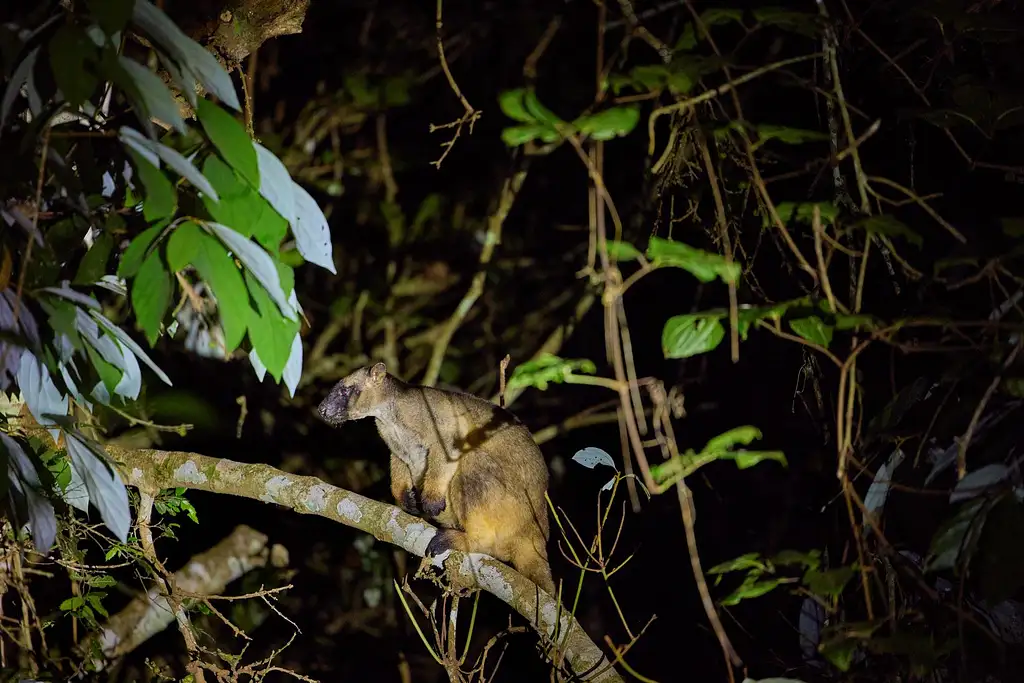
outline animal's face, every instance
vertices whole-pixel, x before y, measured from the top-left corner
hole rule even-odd
[[[375,415],[387,399],[385,388],[386,369],[383,363],[378,363],[371,368],[365,367],[354,371],[337,383],[318,407],[319,416],[330,426],[337,426],[346,421],[360,419]]]

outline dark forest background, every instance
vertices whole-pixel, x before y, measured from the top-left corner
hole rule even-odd
[[[136,414],[153,423],[193,425],[183,436],[108,415],[107,440],[123,447],[183,451],[270,465],[390,503],[386,448],[369,420],[331,430],[313,412],[334,382],[357,367],[381,360],[405,380],[423,381],[440,333],[480,271],[483,290],[447,345],[437,384],[495,398],[503,356],[528,385],[509,407],[539,438],[551,472],[550,497],[589,545],[607,467],[586,468],[571,458],[584,447],[600,447],[623,473],[663,462],[667,442],[692,459],[718,434],[749,424],[761,433],[747,448],[785,453],[742,469],[727,457],[687,472],[701,566],[721,624],[743,665],[730,672],[698,591],[676,486],[650,497],[621,480],[609,525],[624,515],[617,559],[634,556],[611,580],[614,600],[599,574],[584,581],[576,617],[606,655],[636,637],[618,670],[625,680],[700,681],[784,676],[801,680],[1017,681],[1024,630],[1020,438],[1024,128],[1021,5],[1013,0],[733,3],[630,1],[423,2],[309,0],[299,33],[269,37],[237,60],[217,49],[240,91],[246,78],[253,133],[315,198],[329,220],[337,275],[304,264],[296,269],[305,363],[294,397],[273,381],[258,382],[247,360],[203,358],[165,337],[150,351],[175,386],[146,385]],[[353,528],[256,500],[188,490],[199,523],[177,516],[174,536],[157,542],[164,565],[174,571],[244,522],[287,550],[288,566],[258,568],[228,588],[234,594],[290,583],[271,608],[260,599],[222,604],[226,616],[251,637],[245,659],[267,657],[295,637],[273,663],[316,681],[441,681],[450,675],[430,657],[393,588],[419,561]],[[639,453],[621,427],[632,404],[606,385],[555,380],[542,389],[528,376],[543,351],[595,365],[571,374],[616,379],[605,305],[625,311],[632,371],[674,408],[670,434],[650,427]],[[520,87],[566,123],[585,113],[635,105],[639,119],[618,135],[508,145],[502,133],[516,124],[500,98]],[[185,676],[185,647],[173,625],[97,676],[129,681]],[[70,593],[58,576],[30,581],[39,608],[51,606],[50,654],[37,653],[40,676],[65,677],[75,636],[57,606]],[[219,16],[260,2],[169,1],[158,4],[198,42],[216,47]],[[550,679],[533,630],[504,637],[495,681]],[[590,154],[623,225],[609,266],[590,248],[599,228],[614,237],[612,214],[594,217],[595,183],[581,157]],[[469,650],[478,654],[497,633],[526,621],[483,592]],[[220,620],[200,609],[192,614],[210,647],[237,652],[242,644]],[[122,568],[106,599],[111,614],[140,586],[141,574]],[[578,573],[562,554],[556,528],[550,546],[553,572],[572,596]],[[686,243],[701,254],[658,262],[651,238]],[[11,580],[1,573],[5,627],[13,630],[20,604]],[[723,255],[742,272],[730,286],[718,260],[702,282],[700,255]],[[488,225],[507,207],[494,257],[481,262]],[[467,113],[439,61],[437,11],[445,60],[458,90],[479,116],[450,127]],[[410,576],[410,585],[428,608],[440,589]],[[510,205],[502,208],[503,186],[526,171]],[[615,287],[650,264],[656,266],[617,298]],[[642,390],[648,426],[660,400]],[[689,100],[657,119],[649,137],[652,110]],[[730,319],[744,324],[733,359]]]

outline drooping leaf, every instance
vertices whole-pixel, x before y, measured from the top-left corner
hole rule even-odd
[[[91,311],[90,314],[102,327],[122,345],[133,353],[138,359],[142,361],[165,383],[169,386],[173,385],[168,377],[149,357],[136,342],[121,329],[104,316],[96,311]]]
[[[141,117],[145,120],[151,116],[171,126],[181,134],[185,134],[187,129],[179,108],[170,91],[160,78],[152,70],[132,59],[119,55],[118,64],[131,79],[140,98],[143,111],[139,112]]]
[[[252,141],[242,125],[231,115],[215,104],[207,100],[200,99],[197,103],[196,112],[202,127],[221,156],[238,174],[255,188],[260,187],[260,175],[257,154]]]
[[[174,58],[180,68],[188,68],[195,76],[206,90],[217,97],[228,106],[240,112],[241,107],[230,77],[211,52],[207,50],[187,36],[184,32],[159,9],[148,0],[136,0],[132,16],[133,22]]]
[[[21,498],[28,516],[28,523],[32,534],[33,544],[38,551],[45,554],[51,549],[56,537],[56,521],[54,508],[50,501],[40,493],[42,486],[37,471],[19,443],[7,434],[0,431],[0,442],[7,454],[8,475],[12,488],[11,493],[17,493]]]
[[[827,570],[821,570],[815,569],[809,570],[804,574],[803,581],[809,591],[820,597],[828,599],[835,599],[839,597],[847,584],[859,571],[856,565],[843,566]]]
[[[289,397],[294,397],[294,393],[302,373],[303,355],[303,349],[300,333],[296,332],[293,338],[288,358],[282,372],[282,378],[285,385],[289,392]]]
[[[29,350],[23,350],[17,375],[18,384],[30,413],[41,426],[56,426],[55,422],[45,415],[63,416],[67,414],[68,406],[67,398],[55,385],[46,366]],[[56,429],[50,429],[50,433],[56,442],[58,434]]]
[[[953,504],[979,497],[985,496],[988,489],[999,486],[1008,480],[1011,475],[1010,469],[1004,463],[990,463],[968,473],[957,483],[950,495],[949,502]]]
[[[764,577],[756,575],[748,575],[744,580],[742,584],[726,597],[719,601],[721,605],[728,606],[735,605],[746,599],[751,599],[762,596],[773,590],[787,580],[782,577]]]
[[[745,571],[754,570],[758,572],[768,572],[768,567],[758,552],[751,552],[721,563],[712,567],[705,572],[709,575],[718,575],[738,571]]]
[[[151,246],[163,230],[163,226],[153,226],[144,231],[131,241],[129,245],[122,254],[117,273],[121,278],[130,278],[135,276],[144,261]]]
[[[572,460],[577,463],[589,469],[593,469],[598,465],[604,465],[616,469],[613,458],[604,450],[596,447],[587,447],[578,451],[573,455]]]
[[[603,111],[576,119],[573,124],[581,133],[595,140],[609,140],[629,134],[636,126],[639,121],[640,113],[638,105],[633,103],[626,105],[620,105],[612,107]]]
[[[172,217],[177,210],[177,192],[175,187],[159,168],[150,161],[152,155],[144,154],[129,148],[129,152],[147,193],[143,202],[143,215],[147,222],[152,223],[164,219]]]
[[[36,62],[40,48],[35,46],[18,65],[9,79],[0,104],[0,134],[3,128],[14,102],[22,87],[31,74]]]
[[[289,320],[297,320],[295,308],[288,302],[287,296],[282,288],[280,275],[273,259],[263,248],[226,226],[211,222],[206,225],[245,266],[247,272],[251,273],[264,288],[279,308],[282,315]]]
[[[558,140],[560,136],[557,131],[541,124],[526,124],[528,125],[513,126],[503,129],[501,136],[502,140],[507,146],[512,147],[523,145],[534,140],[539,140],[544,143],[549,144]]]
[[[118,472],[106,462],[105,454],[98,444],[92,444],[79,434],[65,432],[65,442],[68,455],[87,489],[92,503],[99,511],[103,521],[121,543],[125,543],[131,524],[131,517],[126,488]]]
[[[525,109],[524,100],[525,89],[514,89],[499,93],[499,107],[506,116],[522,123],[535,123],[535,118]]]
[[[171,302],[172,288],[170,275],[164,267],[159,251],[153,251],[144,261],[133,282],[131,292],[131,299],[138,323],[144,332],[149,343],[152,347],[159,336],[162,321]]]
[[[55,32],[49,43],[49,51],[50,63],[57,86],[72,107],[77,108],[93,94],[98,83],[97,76],[90,70],[91,65],[96,59],[97,50],[95,45],[81,29],[71,24],[63,24]]]
[[[225,352],[230,353],[241,343],[249,323],[250,310],[249,297],[241,274],[222,243],[201,229],[194,223],[186,222],[179,226],[172,235],[168,244],[168,262],[172,268],[180,269],[182,263],[192,263],[212,291],[217,301],[224,333]]]
[[[679,267],[685,269],[702,282],[712,282],[716,277],[727,283],[736,283],[741,273],[739,264],[727,260],[724,256],[704,251],[681,242],[652,236],[647,251],[647,257],[659,265]]]
[[[271,299],[265,288],[250,271],[246,271],[245,278],[248,289],[255,303],[255,308],[250,308],[249,323],[249,338],[259,355],[259,359],[276,381],[280,381],[285,367],[291,354],[294,337],[298,330],[298,321],[289,321],[283,318],[279,309]]]
[[[107,36],[113,36],[124,28],[132,15],[134,0],[86,0],[85,4],[88,8],[90,13],[97,21]]]
[[[702,453],[714,451],[724,451],[729,450],[738,445],[749,445],[752,441],[760,439],[762,435],[759,429],[750,425],[747,425],[731,429],[709,440],[702,450]]]
[[[672,317],[666,322],[662,332],[662,349],[666,358],[678,359],[706,353],[716,348],[725,337],[725,329],[717,317],[709,317],[705,314],[687,314]]]
[[[984,498],[975,498],[961,505],[955,514],[942,524],[933,536],[925,563],[925,572],[935,572],[953,569],[959,565],[968,563],[972,559],[985,526],[988,514],[991,508]]]
[[[199,190],[214,200],[218,201],[218,195],[210,183],[189,160],[175,150],[154,140],[150,140],[137,131],[127,126],[122,126],[119,130],[119,140],[131,149],[140,153],[154,155],[191,183]],[[142,3],[148,0],[137,0]]]
[[[101,381],[93,388],[92,395],[103,404],[109,404],[111,400],[111,394],[115,393],[117,387],[122,381],[123,373],[120,369],[104,357],[91,345],[86,345],[85,350],[91,364],[96,371]]]
[[[314,198],[303,188],[294,182],[292,187],[296,214],[296,218],[292,226],[292,231],[296,238],[296,247],[306,261],[320,266],[336,275],[336,270],[333,258],[333,249],[330,232],[327,220]]]
[[[107,271],[107,265],[114,242],[113,238],[110,233],[104,230],[97,235],[92,245],[83,257],[72,283],[81,286],[91,285],[99,281]]]
[[[789,325],[794,332],[801,337],[809,341],[827,349],[832,341],[833,333],[833,327],[827,324],[818,316],[813,315],[807,317],[791,320],[789,321]]]
[[[40,292],[45,292],[87,307],[96,310],[101,308],[99,303],[93,298],[72,289],[65,282],[59,287],[47,287],[41,288]]]
[[[287,170],[282,163],[274,154],[258,143],[252,143],[256,151],[259,174],[259,192],[284,219],[290,225],[294,225],[296,212],[295,198],[293,190],[294,184]]]

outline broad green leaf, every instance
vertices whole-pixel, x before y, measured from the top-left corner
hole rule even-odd
[[[778,577],[764,578],[752,575],[745,578],[743,583],[728,596],[720,601],[720,605],[727,606],[735,605],[743,600],[759,597],[773,590],[780,585],[788,581],[784,578]]]
[[[202,127],[221,156],[237,173],[255,188],[261,186],[257,156],[252,141],[242,125],[234,117],[217,105],[207,100],[200,99],[197,104],[196,112]]]
[[[293,339],[298,331],[298,321],[286,320],[265,289],[255,276],[248,269],[245,274],[246,285],[255,303],[255,308],[249,307],[249,337],[260,360],[276,381],[280,381],[291,352]]]
[[[865,229],[869,234],[879,234],[888,237],[901,237],[911,244],[919,247],[923,246],[923,239],[920,234],[914,231],[896,218],[889,214],[876,215],[855,222],[852,227]]]
[[[106,332],[119,342],[122,347],[129,350],[140,360],[147,364],[159,378],[168,385],[172,385],[170,380],[160,367],[155,364],[135,341],[129,336],[119,327],[115,325],[103,315],[95,311],[91,311],[90,316],[101,326],[106,330]]]
[[[672,266],[683,268],[703,282],[712,282],[716,277],[727,283],[736,283],[742,271],[738,263],[727,261],[724,256],[704,251],[681,242],[652,236],[647,251],[647,257],[658,265]]]
[[[156,44],[168,52],[183,72],[187,68],[208,92],[212,93],[228,106],[241,112],[241,107],[230,77],[212,53],[187,36],[182,30],[159,9],[148,0],[135,0],[132,18],[134,23],[153,39]]]
[[[699,314],[674,316],[667,321],[662,331],[662,349],[665,357],[674,359],[690,357],[711,351],[719,345],[725,336],[724,328],[718,319],[707,317]]]
[[[856,565],[849,565],[827,570],[810,569],[804,574],[803,581],[808,590],[818,596],[828,599],[838,598],[851,578],[857,574],[858,570]]]
[[[821,551],[814,549],[804,552],[792,550],[781,550],[770,558],[773,565],[778,566],[787,566],[800,565],[807,569],[818,569],[821,564]]]
[[[809,341],[827,349],[832,341],[833,333],[833,328],[816,315],[812,315],[804,318],[795,319],[789,321],[790,328],[799,336]]]
[[[292,341],[288,359],[282,372],[282,379],[289,393],[290,397],[294,398],[294,394],[301,376],[302,371],[303,351],[301,336],[299,331],[296,331]]]
[[[987,521],[988,515],[992,508],[985,498],[975,498],[961,505],[953,516],[943,522],[933,536],[925,563],[925,572],[935,572],[954,569],[971,562]]]
[[[172,288],[170,275],[166,270],[161,259],[159,250],[155,250],[145,259],[132,284],[131,293],[132,304],[138,322],[145,334],[150,346],[154,345],[160,334],[161,323],[171,302]]]
[[[285,317],[290,320],[297,320],[297,313],[289,301],[283,289],[280,275],[276,262],[264,249],[237,232],[220,224],[211,222],[206,225],[228,248],[265,289]]]
[[[789,144],[802,144],[806,142],[828,140],[828,135],[820,131],[806,130],[771,124],[759,124],[755,127],[760,138],[765,141],[773,139]]]
[[[57,529],[54,508],[50,501],[38,492],[43,489],[38,473],[20,443],[6,433],[0,432],[0,443],[7,454],[7,470],[11,488],[9,495],[14,503],[26,510],[34,548],[43,553],[48,553],[55,541]]]
[[[104,522],[121,543],[125,543],[131,524],[131,515],[125,486],[116,468],[109,466],[100,445],[88,442],[81,434],[65,432],[65,443],[70,460],[87,487],[91,502],[97,507]]]
[[[228,254],[223,244],[193,223],[185,223],[178,227],[172,235],[168,244],[168,261],[173,269],[178,263],[172,261],[172,253],[178,262],[187,255],[200,276],[210,287],[217,300],[224,332],[225,352],[229,353],[236,349],[244,337],[250,314],[249,296],[243,278],[233,260]]]
[[[147,222],[151,223],[164,219],[172,217],[177,210],[177,192],[174,186],[159,168],[150,162],[146,156],[129,148],[129,154],[146,190],[146,194],[143,204],[143,215]]]
[[[863,314],[834,314],[835,325],[835,329],[840,330],[863,329],[876,329],[881,326],[880,322],[872,316]],[[823,302],[826,307],[828,302]]]
[[[98,83],[97,78],[89,68],[96,60],[97,48],[84,31],[73,25],[65,23],[58,28],[51,39],[49,45],[50,63],[56,84],[69,104],[74,108],[78,107],[93,94]]]
[[[123,56],[118,56],[118,64],[131,79],[141,99],[142,111],[138,113],[143,120],[147,119],[151,116],[171,126],[181,134],[185,134],[187,129],[179,108],[170,91],[160,78],[147,67],[133,60]]]
[[[609,256],[619,262],[635,260],[641,256],[641,252],[628,242],[613,240],[608,240],[606,244]]]
[[[130,278],[135,276],[144,261],[151,246],[159,236],[164,228],[160,226],[153,226],[144,231],[132,240],[122,255],[117,273],[121,278]]]
[[[46,415],[66,415],[68,410],[68,399],[56,386],[45,364],[26,348],[22,353],[16,374],[16,378],[26,406],[37,423],[45,427],[56,426],[54,421]],[[56,442],[58,435],[52,428],[49,432]]]
[[[671,74],[670,70],[666,66],[662,65],[653,64],[651,65],[643,65],[635,67],[630,71],[630,77],[635,84],[641,89],[651,91],[655,91],[664,88]]]
[[[739,333],[742,339],[746,340],[751,326],[762,320],[770,320],[775,321],[780,320],[789,309],[795,306],[809,305],[810,297],[803,298],[791,300],[770,306],[758,307],[750,307],[740,306],[737,315],[737,324]]]
[[[195,186],[198,190],[210,196],[215,202],[218,198],[216,192],[207,180],[192,163],[177,151],[159,142],[147,138],[137,131],[127,126],[122,126],[119,130],[119,138],[121,142],[133,150],[144,155],[154,155]],[[141,3],[146,0],[137,0]]]
[[[758,552],[751,552],[716,565],[705,571],[707,575],[717,575],[737,571],[741,571],[754,570],[758,572],[764,572],[768,571],[768,567]]]
[[[86,0],[85,3],[90,13],[96,20],[107,36],[112,36],[123,30],[132,14],[135,0]]]
[[[560,137],[557,131],[547,126],[540,124],[526,124],[528,125],[514,126],[503,129],[501,136],[503,142],[510,147],[514,147],[522,145],[535,140],[539,140],[544,143],[552,143],[558,140]]]
[[[832,225],[838,216],[839,210],[832,202],[806,202],[802,203],[790,202],[784,202],[776,205],[776,210],[780,218],[784,223],[799,222],[809,225],[813,224],[813,211],[815,206],[819,207],[820,218],[822,226]],[[769,227],[773,225],[773,219],[766,210],[763,215],[763,227]]]
[[[526,110],[524,102],[525,89],[520,88],[512,90],[504,91],[499,94],[499,106],[501,110],[506,116],[522,123],[536,123],[536,118]]]
[[[733,460],[736,464],[737,468],[742,470],[747,469],[765,461],[773,461],[778,462],[784,466],[788,466],[787,459],[782,451],[752,451],[742,450],[740,451],[730,451],[719,455],[720,459]]]
[[[123,372],[113,364],[107,360],[94,348],[92,344],[86,344],[85,348],[90,361],[97,372],[103,386],[109,394],[114,394],[122,378]]]
[[[593,375],[596,371],[596,367],[593,362],[587,359],[564,359],[549,353],[544,353],[538,358],[519,365],[515,368],[506,385],[508,390],[532,386],[544,391],[550,383],[562,383],[568,381],[577,372]]]
[[[91,285],[99,281],[107,272],[107,266],[114,243],[113,237],[105,230],[97,235],[92,245],[82,258],[72,284],[83,286]]]
[[[62,611],[74,611],[80,608],[86,603],[82,596],[74,596],[66,599],[60,603],[59,608]]]
[[[626,105],[619,105],[594,114],[576,119],[573,124],[580,132],[596,140],[608,140],[626,135],[634,129],[639,121],[640,114],[638,105],[633,103]]]
[[[246,237],[253,236],[269,250],[276,251],[287,232],[287,223],[256,190],[246,183],[219,156],[210,156],[205,161],[203,170],[204,174],[217,191],[221,201],[215,202],[203,197],[203,204],[214,220],[227,226]]]

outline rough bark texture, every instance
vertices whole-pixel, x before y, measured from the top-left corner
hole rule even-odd
[[[237,63],[246,57],[264,42],[274,37],[300,33],[310,0],[192,0],[192,2],[170,2],[165,11],[187,35],[230,62]]]
[[[221,595],[228,584],[255,568],[265,566],[268,560],[267,535],[241,524],[228,536],[210,549],[191,558],[182,569],[173,574],[176,588],[189,593],[204,595]],[[100,649],[108,659],[115,659],[130,652],[153,636],[161,632],[174,621],[174,615],[164,595],[155,587],[137,597],[122,610],[110,618],[102,628],[99,638]]]
[[[325,483],[314,477],[291,474],[263,464],[247,464],[190,453],[152,450],[133,450],[107,444],[107,452],[118,465],[128,485],[152,492],[167,488],[181,487],[255,499],[288,507],[299,513],[319,515],[373,535],[376,539],[396,545],[421,558],[436,529],[423,520],[405,513],[398,508]],[[555,641],[565,654],[565,662],[585,680],[600,683],[619,682],[623,680],[574,618],[552,598],[514,570],[486,555],[451,552],[446,558],[435,558],[435,564],[443,563],[449,579],[454,585],[465,588],[480,588],[496,596],[526,618],[543,637]]]

